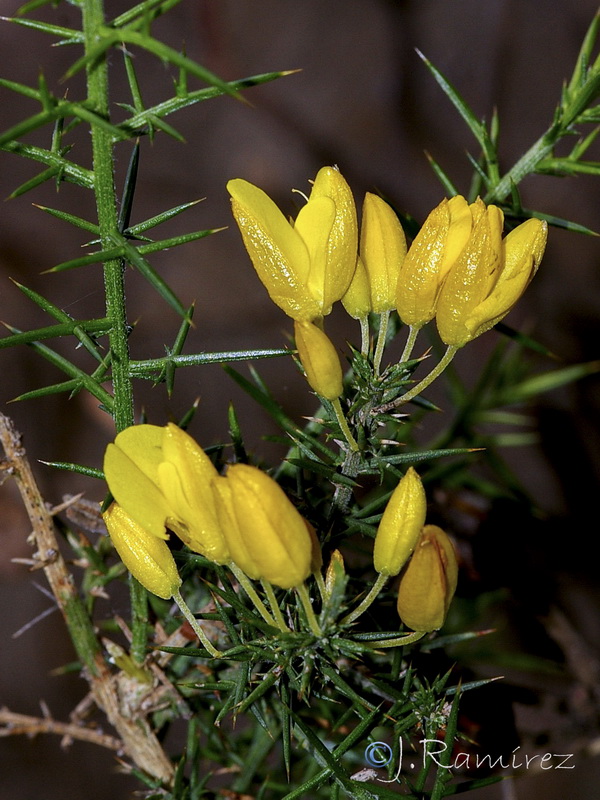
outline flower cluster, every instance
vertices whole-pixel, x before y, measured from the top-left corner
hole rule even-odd
[[[403,623],[414,631],[427,632],[439,629],[443,624],[457,585],[458,565],[454,548],[447,534],[439,527],[425,524],[426,514],[426,496],[421,480],[414,468],[410,467],[400,481],[390,497],[379,524],[375,540],[373,556],[374,569],[380,574],[371,590],[359,606],[345,618],[345,622],[352,622],[368,608],[388,578],[400,575],[397,604],[398,613]]]
[[[548,224],[538,219],[528,219],[502,239],[503,211],[478,199],[470,205],[462,195],[445,199],[431,212],[408,250],[402,226],[392,208],[381,198],[368,192],[364,200],[359,242],[355,206],[349,186],[336,168],[326,167],[319,171],[309,198],[294,222],[289,221],[262,190],[239,178],[229,182],[233,213],[255,269],[274,302],[294,320],[298,353],[310,385],[321,396],[332,401],[342,393],[341,370],[335,349],[322,331],[322,319],[339,299],[349,314],[360,321],[364,331],[369,312],[386,315],[395,309],[411,332],[403,360],[408,358],[417,331],[435,317],[440,338],[453,352],[495,325],[511,310],[537,270],[545,248]]]
[[[302,583],[310,575],[313,543],[307,524],[276,482],[256,467],[240,464],[230,467],[225,477],[220,476],[202,448],[183,430],[171,423],[165,427],[143,424],[124,429],[107,448],[104,461],[105,476],[115,502],[105,514],[105,520],[116,547],[126,565],[150,591],[151,570],[143,560],[128,562],[127,549],[133,549],[133,542],[150,537],[166,549],[153,551],[152,558],[170,575],[170,553],[163,540],[168,538],[165,529],[169,528],[191,549],[217,564],[235,564],[253,579],[263,579],[282,588],[292,588]],[[130,563],[140,564],[133,569]]]
[[[244,464],[231,465],[224,476],[219,475],[205,452],[187,433],[171,423],[164,427],[144,424],[124,429],[107,448],[104,461],[105,475],[114,500],[103,515],[109,534],[124,564],[146,589],[162,598],[180,600],[181,579],[167,542],[166,528],[173,531],[189,548],[216,563],[228,565],[248,590],[247,578],[287,589],[297,589],[303,604],[307,598],[303,584],[312,572],[322,581],[320,547],[312,527],[305,521],[277,483],[260,469]],[[401,572],[398,609],[402,622],[420,632],[441,627],[456,585],[456,559],[450,542],[441,529],[425,525],[426,501],[421,479],[411,467],[396,487],[385,510],[376,536],[373,559],[381,579],[374,585],[369,602],[376,597],[384,580]],[[287,631],[284,620],[274,620],[250,587],[249,594],[266,620]],[[321,634],[317,622],[306,606],[314,634]],[[365,609],[363,604],[345,620],[352,621]]]

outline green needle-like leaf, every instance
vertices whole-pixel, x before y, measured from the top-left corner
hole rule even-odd
[[[72,43],[83,43],[84,39],[82,32],[74,29],[63,27],[41,21],[22,18],[12,18],[1,16],[0,20],[5,21],[46,33]]]
[[[118,28],[134,23],[136,20],[145,24],[147,19],[154,19],[166,13],[181,2],[183,0],[144,0],[121,14],[112,21],[111,26]]]
[[[139,113],[121,123],[121,127],[132,135],[142,132],[148,124],[183,109],[196,103],[226,94],[220,87],[211,87],[188,92],[185,97],[173,97]],[[227,84],[236,92],[271,81],[284,76],[295,74],[295,70],[266,73],[231,82]]]
[[[417,53],[426,65],[434,77],[436,81],[461,115],[481,147],[489,166],[494,166],[494,172],[488,176],[492,179],[497,177],[497,158],[494,147],[484,124],[479,121],[466,102],[455,88],[435,66],[417,49]]]
[[[100,401],[106,409],[110,410],[113,405],[113,398],[94,378],[73,364],[67,359],[48,347],[37,342],[29,342],[28,345],[30,347],[52,364],[78,382]],[[15,334],[23,332],[11,326],[7,326]],[[21,395],[14,400],[24,399],[26,395]],[[31,392],[26,394],[31,397]]]
[[[1,338],[0,339],[0,348],[6,348],[23,344],[28,344],[35,341],[71,335],[77,335],[78,330],[84,333],[89,332],[97,333],[106,332],[111,324],[105,319],[91,320],[82,322],[75,320],[61,324],[46,327],[24,332]],[[94,350],[93,354],[98,357],[95,346],[91,343]]]
[[[527,378],[518,384],[501,389],[493,398],[493,404],[499,406],[510,405],[524,402],[538,395],[579,380],[600,371],[600,360],[578,364],[547,372]]]
[[[69,161],[59,154],[36,146],[14,141],[7,141],[0,149],[17,154],[48,165],[54,170],[49,177],[60,174],[61,179],[89,189],[94,189],[94,172]]]
[[[97,224],[90,222],[70,213],[55,209],[39,205],[34,203],[33,205],[37,208],[54,217],[71,224],[97,236],[100,236],[99,228]]]
[[[56,462],[39,460],[40,462],[48,466],[61,470],[72,472],[99,479],[104,481],[104,472],[98,469],[74,463],[64,462]]]
[[[285,349],[277,349],[238,351],[228,351],[175,356],[168,355],[161,358],[138,361],[132,360],[130,364],[130,373],[132,377],[155,380],[157,372],[160,373],[168,363],[172,363],[174,367],[196,366],[219,363],[225,364],[236,361],[243,361],[284,356],[289,356],[289,351]]]
[[[166,211],[149,219],[131,226],[124,231],[125,236],[137,237],[148,230],[173,218],[190,208],[203,201],[199,199],[177,206]]]

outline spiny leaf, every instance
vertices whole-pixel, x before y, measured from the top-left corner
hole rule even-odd
[[[22,18],[12,18],[1,16],[0,20],[11,22],[18,25],[47,33],[70,42],[71,43],[82,43],[84,40],[83,32],[74,29],[63,27],[41,21]]]
[[[196,103],[226,94],[223,90],[217,87],[210,87],[189,92],[185,97],[173,97],[139,113],[132,117],[120,123],[120,127],[132,134],[141,132],[149,122],[169,115]],[[236,92],[274,80],[287,75],[294,74],[297,70],[266,73],[231,82],[227,84]]]
[[[175,356],[167,356],[160,358],[130,362],[130,373],[131,377],[154,379],[156,372],[162,370],[169,361],[176,367],[191,366],[197,366],[207,364],[221,363],[225,364],[235,361],[243,361],[284,356],[289,356],[289,351],[285,349],[277,349],[238,351],[228,351]]]
[[[8,152],[14,153],[48,165],[55,170],[50,177],[60,172],[61,179],[89,189],[94,189],[94,175],[92,171],[71,162],[53,151],[15,141],[6,141],[0,148]]]
[[[417,53],[430,71],[439,85],[463,118],[484,152],[488,163],[495,163],[496,159],[495,151],[486,128],[477,118],[466,102],[455,88],[435,66],[417,49]]]
[[[20,333],[5,337],[0,338],[0,348],[6,348],[23,344],[28,344],[32,342],[52,338],[67,336],[76,333],[77,328],[83,330],[82,325],[90,332],[105,332],[110,328],[111,324],[108,320],[104,319],[98,320],[90,320],[82,322],[76,320]]]
[[[124,235],[134,237],[138,236],[146,231],[175,217],[181,213],[201,202],[202,198],[172,208],[144,221],[131,226],[125,229]]]
[[[67,359],[48,347],[37,342],[31,342],[27,345],[34,350],[44,358],[66,374],[75,379],[104,405],[105,408],[112,409],[113,405],[113,398],[94,378],[73,364]],[[21,333],[23,332],[11,326],[7,326],[14,333]],[[16,400],[25,398],[25,395],[20,395]],[[27,396],[31,397],[31,393],[27,393]]]
[[[122,28],[114,33],[114,41],[120,43],[122,42],[139,47],[153,54],[162,60],[177,66],[208,84],[219,88],[223,92],[239,99],[239,94],[230,84],[196,62],[188,58],[159,40],[129,28]]]
[[[83,229],[97,236],[100,236],[99,226],[95,224],[75,215],[59,210],[39,205],[34,203],[33,205],[37,208],[61,220]]]
[[[53,462],[40,460],[40,463],[58,469],[73,472],[102,480],[104,480],[104,472],[96,468],[95,468],[68,462]]]
[[[576,381],[600,371],[600,361],[594,361],[574,365],[532,376],[515,385],[507,387],[496,394],[493,401],[498,405],[508,405],[523,402],[542,393],[552,390]]]
[[[192,242],[223,230],[225,228],[217,228],[198,231],[140,245],[136,247],[124,239],[113,247],[97,251],[88,255],[60,263],[45,272],[60,272],[71,269],[90,265],[94,263],[100,263],[122,258],[138,268],[145,276],[146,270],[153,270],[143,256]],[[118,237],[114,237],[115,241],[119,241]]]
[[[425,155],[434,173],[442,185],[446,193],[450,198],[458,194],[458,190],[436,160],[426,151]]]
[[[144,0],[113,19],[111,25],[116,28],[119,28],[132,23],[137,20],[144,22],[149,15],[152,19],[161,16],[180,3],[183,0]]]
[[[58,0],[30,0],[26,3],[17,10],[17,14],[20,16],[38,8],[51,4],[56,5]]]

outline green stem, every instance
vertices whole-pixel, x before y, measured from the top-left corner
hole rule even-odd
[[[413,350],[420,327],[410,326],[409,329],[409,334],[407,338],[403,352],[400,359],[400,363],[406,362],[409,360]]]
[[[124,279],[124,263],[119,259],[112,259],[103,264],[106,311],[106,316],[111,326],[108,332],[112,367],[112,377],[114,400],[113,415],[117,433],[134,423],[133,391],[129,370],[128,329],[126,314]],[[101,244],[101,248],[110,248],[118,229],[117,200],[114,178],[113,145],[111,135],[100,126],[92,124],[91,129],[94,187]],[[104,54],[88,61],[86,66],[87,100],[89,107],[102,117],[109,119],[109,89],[107,60]],[[130,581],[130,594],[132,613],[132,655],[137,662],[141,663],[146,655],[147,605],[145,589],[136,581]],[[86,55],[96,49],[105,23],[103,0],[84,0],[82,7],[82,18]]]
[[[114,420],[118,432],[134,423],[132,382],[129,373],[128,329],[127,325],[124,284],[124,263],[119,259],[112,259],[103,264],[106,301],[106,315],[111,324],[109,340],[112,357],[112,377],[114,397]],[[117,199],[114,181],[113,144],[111,134],[97,125],[91,125],[91,131],[95,194],[101,245],[105,249],[111,248],[118,231]],[[86,69],[88,104],[99,116],[109,119],[109,92],[107,59],[104,55],[88,61]],[[83,0],[83,27],[86,54],[97,49],[105,19],[102,0]]]
[[[174,601],[178,606],[184,616],[191,626],[194,632],[207,651],[215,658],[220,658],[222,655],[221,651],[216,649],[209,640],[196,619],[183,599],[178,589],[172,595]]]
[[[448,346],[444,355],[440,361],[430,373],[405,394],[395,400],[374,409],[374,413],[384,413],[408,402],[419,394],[430,385],[433,381],[439,377],[444,370],[451,362],[459,348],[456,346]]]
[[[143,585],[136,580],[133,575],[130,575],[129,583],[130,591],[131,617],[131,627],[132,637],[130,649],[131,655],[135,662],[139,664],[143,663],[147,654],[148,607],[148,597],[147,592]]]
[[[363,356],[367,356],[369,352],[369,330],[368,315],[359,319],[361,334],[361,353]]]
[[[351,432],[341,407],[341,403],[339,397],[332,401],[332,405],[338,422],[351,450],[355,452],[360,451],[357,443]]]
[[[261,584],[269,601],[275,619],[277,623],[277,627],[283,632],[290,632],[290,629],[285,622],[272,586],[267,580],[261,580]]]
[[[385,346],[390,315],[390,311],[386,311],[380,314],[380,321],[376,347],[374,358],[374,372],[377,377],[379,375],[381,362]]]
[[[564,133],[562,126],[553,126],[534,143],[529,149],[512,167],[503,177],[496,186],[491,189],[483,199],[486,204],[501,202],[511,193],[513,186],[517,186],[526,176],[534,172],[538,163],[551,153],[555,145]]]
[[[385,573],[379,573],[378,577],[373,585],[371,589],[359,605],[345,617],[341,621],[341,625],[347,625],[353,622],[367,610],[376,598],[389,576]]]
[[[321,637],[322,632],[315,615],[305,584],[298,585],[300,586],[295,587],[304,609],[310,629],[315,636]]]
[[[265,622],[271,626],[277,628],[278,626],[275,620],[259,597],[245,573],[233,562],[229,562],[227,566],[232,571],[259,613]]]

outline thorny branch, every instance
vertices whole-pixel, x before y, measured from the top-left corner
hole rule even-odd
[[[171,785],[173,778],[173,767],[142,713],[133,717],[124,715],[118,692],[118,682],[106,661],[91,621],[79,598],[73,578],[60,552],[51,513],[46,507],[37,486],[18,433],[14,428],[9,418],[0,413],[0,437],[7,459],[0,464],[0,471],[15,478],[33,529],[28,541],[38,547],[33,556],[35,564],[32,569],[43,568],[51,589],[68,627],[80,658],[84,665],[84,676],[88,682],[96,705],[102,710],[119,735],[121,741],[119,749],[133,761],[137,767],[167,785]]]

